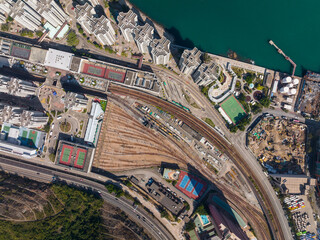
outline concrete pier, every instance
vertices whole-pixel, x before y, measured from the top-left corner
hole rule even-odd
[[[286,55],[271,39],[269,42],[270,45],[274,46],[277,50],[279,54],[283,55],[286,60],[290,62],[293,67],[292,76],[293,78],[296,69],[296,65],[291,58]]]

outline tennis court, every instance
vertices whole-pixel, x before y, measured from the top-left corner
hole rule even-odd
[[[243,107],[239,102],[234,96],[235,95],[232,95],[229,97],[220,104],[220,106],[229,117],[234,124],[235,124],[241,120],[241,119],[247,115],[247,114]]]
[[[184,171],[181,171],[179,175],[179,179],[177,184],[175,186],[176,188],[188,197],[193,199],[196,200],[200,198],[205,192],[207,188],[207,186],[206,182],[202,179],[196,176],[191,174]]]
[[[11,49],[10,53],[11,55],[12,56],[25,59],[28,60],[30,56],[31,52],[31,47],[29,46],[17,43],[13,43]]]
[[[124,82],[125,76],[125,72],[116,71],[111,69],[107,69],[105,76],[105,78],[111,80],[120,82]]]
[[[186,191],[191,192],[192,192],[192,191],[197,183],[198,182],[194,179],[191,179],[191,180],[186,189]]]
[[[179,185],[180,187],[184,189],[189,181],[190,180],[189,176],[185,175],[182,180],[180,184]]]
[[[195,188],[193,192],[193,195],[198,196],[201,191],[203,187],[203,186],[204,185],[199,182]]]
[[[73,147],[69,146],[63,145],[60,157],[59,163],[66,165],[70,165],[72,150],[73,152]]]
[[[29,131],[28,144],[30,146],[36,146],[37,136],[38,136],[38,132],[33,130],[31,130]]]
[[[83,168],[84,165],[87,152],[86,150],[82,149],[78,149],[77,151],[76,160],[74,166],[78,168]]]
[[[104,77],[106,68],[85,63],[83,69],[83,73],[99,77],[103,78]]]

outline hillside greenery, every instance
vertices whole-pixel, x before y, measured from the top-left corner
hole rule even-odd
[[[101,215],[100,210],[103,204],[103,200],[98,198],[92,194],[69,187],[65,185],[58,185],[56,184],[51,186],[51,189],[64,205],[63,210],[53,216],[37,221],[22,222],[0,221],[0,233],[1,231],[0,239],[31,239],[35,240],[40,239],[52,240],[73,239],[82,240],[95,239],[103,239],[102,232],[103,232]]]

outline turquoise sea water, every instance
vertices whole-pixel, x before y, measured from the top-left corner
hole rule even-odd
[[[303,69],[306,69],[320,72],[320,0],[310,0],[306,1],[298,0],[264,0],[260,1],[254,0],[199,0],[195,1],[187,0],[129,0],[152,19],[165,27],[176,36],[177,44],[190,46],[195,46],[204,51],[226,56],[229,49],[235,51],[240,57],[254,60],[256,65],[260,65],[269,68],[286,72],[291,72],[291,65],[268,44],[268,40],[272,39],[297,65],[296,75],[301,75]]]

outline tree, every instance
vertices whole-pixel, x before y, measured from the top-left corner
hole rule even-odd
[[[270,100],[271,99],[266,96],[262,97],[262,99],[260,101],[261,105],[267,108],[269,107],[271,102]]]
[[[14,19],[10,16],[8,16],[6,20],[8,22],[12,22]]]
[[[79,43],[79,40],[75,32],[74,31],[70,31],[67,38],[67,44],[70,46],[76,47]]]
[[[189,222],[185,224],[185,228],[187,232],[189,232],[193,230],[194,228],[195,230],[196,225],[195,224],[191,219]]]
[[[36,31],[36,34],[39,38],[42,37],[43,33],[42,31]]]
[[[1,26],[1,31],[6,31],[4,32],[9,31],[9,24],[7,23],[3,24]]]
[[[209,63],[211,60],[211,58],[207,52],[205,52],[203,56],[203,59],[204,63]]]

